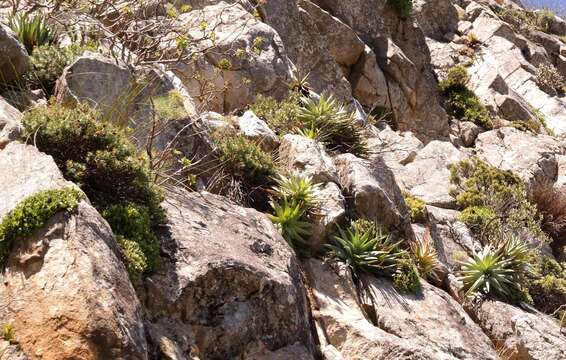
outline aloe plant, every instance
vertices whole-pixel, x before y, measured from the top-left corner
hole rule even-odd
[[[310,229],[311,225],[307,222],[303,221],[304,211],[301,205],[294,201],[283,198],[281,203],[272,201],[270,203],[274,211],[274,215],[269,214],[270,220],[274,223],[281,234],[291,247],[301,254],[306,255],[309,247],[307,239],[310,234]]]
[[[54,43],[57,37],[55,31],[50,28],[45,18],[41,15],[30,16],[29,14],[23,13],[21,14],[16,14],[10,17],[9,22],[9,26],[15,33],[18,39],[25,47],[28,53],[31,54],[34,48],[38,46],[51,44]]]

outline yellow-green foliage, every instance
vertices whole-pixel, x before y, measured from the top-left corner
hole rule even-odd
[[[405,202],[409,208],[409,210],[412,222],[417,223],[423,223],[426,219],[426,203],[423,201],[413,196],[406,192],[405,191],[404,196]]]
[[[161,120],[179,120],[187,117],[187,113],[184,107],[183,97],[179,92],[175,90],[171,90],[165,95],[163,95],[152,98],[155,113],[157,117]]]
[[[477,158],[469,160],[464,160],[452,166],[450,180],[454,186],[451,190],[451,195],[455,197],[458,204],[464,211],[461,216],[462,220],[472,226],[472,230],[480,231],[482,236],[491,238],[499,236],[503,232],[511,231],[520,233],[527,230],[533,235],[542,239],[546,238],[540,227],[540,218],[534,205],[529,202],[525,185],[520,178],[508,171],[504,171],[488,165]],[[485,229],[485,224],[490,224],[489,229]]]
[[[4,341],[7,341],[12,344],[15,343],[16,343],[15,332],[15,331],[12,325],[10,324],[6,324],[3,326],[2,337]]]
[[[420,275],[424,278],[434,275],[439,266],[438,256],[430,235],[430,231],[428,229],[422,238],[410,243],[411,254]]]
[[[14,209],[4,216],[0,225],[0,268],[4,267],[8,257],[16,241],[24,239],[30,236],[37,230],[43,227],[48,220],[54,215],[59,212],[70,212],[75,210],[79,201],[83,198],[83,194],[75,188],[63,188],[65,189],[50,190],[42,191],[30,196],[17,205]]]
[[[290,92],[288,97],[285,101],[280,102],[270,97],[266,97],[262,95],[258,95],[255,102],[251,107],[251,109],[255,115],[265,120],[269,127],[281,136],[292,132],[297,128],[301,128],[302,124],[298,117],[300,109],[300,96],[298,92]]]
[[[439,89],[446,99],[446,103],[449,113],[459,119],[473,122],[478,125],[488,128],[493,127],[490,115],[477,96],[466,86],[469,80],[469,76],[465,67],[459,65],[449,69],[446,79],[439,83]]]
[[[557,312],[561,306],[566,304],[566,266],[559,263],[555,260],[539,254],[533,257],[534,266],[529,283],[529,292],[537,309],[547,314],[552,314],[560,318],[562,314]]]
[[[56,34],[47,23],[46,19],[42,14],[31,15],[25,12],[21,12],[10,17],[9,21],[9,25],[16,35],[18,39],[25,47],[28,53],[31,54],[37,46],[45,45],[54,43],[56,39]]]

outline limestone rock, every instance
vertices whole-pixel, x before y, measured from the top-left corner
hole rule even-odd
[[[299,343],[308,349],[312,349],[305,295],[297,259],[292,251],[265,215],[254,210],[240,207],[219,196],[205,193],[178,192],[168,194],[167,199],[163,204],[168,218],[167,229],[161,238],[166,257],[160,270],[146,281],[145,306],[152,324],[182,352],[204,357],[214,359],[240,357],[247,353],[253,353],[259,348],[274,351]]]
[[[332,160],[325,151],[323,146],[315,140],[298,135],[287,134],[283,138],[279,150],[279,159],[282,166],[289,171],[296,171],[303,175],[312,177],[314,183],[333,182],[338,183],[338,177]]]
[[[522,178],[527,184],[532,185],[538,182],[549,182],[553,183],[557,177],[558,165],[555,155],[564,154],[564,150],[560,143],[550,136],[544,135],[540,135],[536,136],[513,128],[501,128],[480,134],[476,142],[476,151],[478,156],[491,165],[504,170],[511,170]]]
[[[393,169],[401,187],[408,191],[414,196],[421,199],[430,205],[445,208],[451,208],[455,207],[455,199],[449,194],[450,184],[449,178],[450,174],[449,168],[453,164],[466,158],[466,154],[461,151],[449,142],[437,141],[432,141],[419,151],[414,160],[403,168],[399,169]]]
[[[0,96],[0,150],[6,146],[10,142],[17,139],[20,133],[21,129],[21,122],[22,114],[16,109],[9,104],[2,98]]]
[[[320,199],[320,205],[315,211],[312,217],[312,223],[310,243],[314,250],[319,250],[326,241],[328,236],[335,231],[335,227],[345,218],[346,213],[344,197],[338,185],[332,182],[329,182],[323,185],[318,195]]]
[[[424,146],[422,142],[414,136],[413,132],[398,132],[394,131],[389,127],[386,128],[368,139],[368,146],[371,150],[372,156],[376,155],[381,156],[389,167],[399,167],[399,165],[405,165],[413,161],[418,153]]]
[[[388,107],[389,109],[392,105],[389,100],[387,81],[383,72],[379,66],[374,52],[367,46],[365,46],[363,53],[355,66],[354,66],[350,75],[350,81],[352,85],[353,93],[354,97],[364,106],[371,108],[375,106]]]
[[[566,337],[561,333],[559,324],[553,319],[546,316],[527,313],[516,307],[499,301],[486,301],[475,311],[480,325],[497,346],[502,348],[509,357],[513,359],[540,360],[557,360],[566,358]]]
[[[29,57],[23,45],[19,43],[12,31],[7,27],[0,23],[0,85],[10,84],[16,80],[27,71],[29,63]]]
[[[375,157],[371,161],[361,159],[351,154],[342,154],[335,157],[334,161],[340,178],[340,183],[346,194],[356,214],[360,217],[376,221],[391,228],[399,231],[404,235],[412,238],[412,231],[410,227],[410,217],[400,189],[396,182],[393,174],[381,157]]]
[[[99,109],[104,112],[111,112],[117,115],[126,112],[126,108],[133,105],[130,98],[134,90],[134,80],[132,75],[126,66],[115,61],[100,54],[87,51],[64,70],[63,74],[57,82],[55,91],[58,102],[65,104],[72,104],[78,102],[85,102]]]
[[[232,4],[222,1],[216,1],[189,12],[181,14],[178,18],[177,25],[179,29],[190,29],[190,35],[197,39],[206,39],[197,44],[204,52],[194,57],[171,64],[170,69],[180,78],[195,102],[198,111],[209,110],[221,113],[228,113],[237,109],[242,109],[254,101],[256,94],[262,94],[281,99],[288,93],[288,84],[292,79],[293,64],[289,60],[279,34],[271,27],[253,16],[240,3]],[[175,39],[163,44],[164,51],[172,51],[171,57],[175,57]],[[209,30],[199,30],[199,23],[206,23]],[[208,38],[210,29],[214,29],[214,40]]]
[[[238,123],[240,131],[243,135],[257,142],[266,151],[273,151],[279,144],[279,139],[273,130],[271,130],[265,122],[257,117],[252,111],[246,111],[242,117],[238,118]]]
[[[87,202],[81,201],[75,214],[58,213],[46,225],[32,236],[17,243],[8,260],[5,271],[0,275],[0,324],[12,323],[22,351],[32,358],[54,359],[89,358],[116,358],[147,359],[147,347],[142,319],[141,307],[120,257],[117,244],[107,223]],[[11,142],[0,154],[0,182],[4,185],[0,190],[0,219],[25,198],[39,191],[72,185],[64,181],[52,158],[40,153],[33,147]]]

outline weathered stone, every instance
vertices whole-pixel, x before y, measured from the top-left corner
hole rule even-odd
[[[414,160],[419,150],[420,150],[424,147],[423,143],[410,132],[404,132],[402,133],[394,131],[389,127],[386,128],[368,139],[368,146],[371,150],[372,156],[376,155],[381,156],[389,167],[399,167],[399,165],[406,165]]]
[[[277,148],[279,144],[279,139],[273,130],[271,130],[265,122],[257,117],[252,111],[246,111],[242,116],[238,118],[238,123],[240,131],[243,135],[257,142],[266,151],[271,151]]]
[[[289,171],[296,171],[303,175],[312,177],[313,182],[334,182],[338,183],[338,177],[332,160],[325,151],[323,146],[315,140],[298,135],[287,134],[283,138],[279,150],[279,158],[281,166]]]
[[[6,146],[10,142],[15,140],[19,137],[21,129],[21,122],[22,114],[16,109],[9,104],[0,96],[0,150]]]
[[[191,193],[179,191],[167,194],[167,200],[163,204],[168,220],[167,229],[161,237],[163,250],[166,255],[160,270],[146,281],[145,305],[150,321],[184,353],[192,352],[194,356],[221,359],[239,357],[263,348],[273,352],[298,342],[307,348],[312,350],[312,345],[304,291],[298,262],[293,252],[266,216],[252,209],[242,208],[219,196],[205,193]]]
[[[328,182],[322,186],[318,194],[320,203],[312,216],[312,223],[310,245],[316,251],[321,249],[323,244],[326,242],[328,235],[335,231],[335,227],[343,220],[346,214],[345,204],[345,200],[340,189],[336,183]]]
[[[509,170],[520,176],[527,184],[532,185],[536,183],[547,182],[553,183],[557,177],[558,166],[557,164],[556,155],[560,154],[564,154],[564,150],[560,143],[550,136],[544,135],[540,135],[536,136],[513,128],[501,128],[480,134],[476,142],[476,149],[477,155],[491,165],[504,170]]]
[[[457,132],[459,136],[458,137],[461,141],[463,146],[468,147],[472,147],[474,144],[478,135],[479,135],[481,131],[481,127],[477,125],[472,122],[466,121],[458,122],[457,121],[456,126]]]
[[[16,80],[27,71],[29,63],[29,57],[23,45],[19,43],[12,31],[7,27],[0,23],[0,85],[10,84]]]
[[[9,256],[5,269],[0,276],[0,324],[11,323],[23,352],[32,358],[55,359],[125,358],[136,359],[147,359],[147,347],[142,319],[141,307],[120,257],[117,244],[107,223],[87,202],[81,201],[75,214],[58,213],[46,225],[32,236],[17,243]],[[59,188],[72,185],[64,180],[51,157],[40,153],[34,147],[11,142],[0,154],[0,183],[4,184],[0,191],[0,218],[28,196],[42,190]]]
[[[354,67],[350,76],[350,80],[355,98],[363,105],[369,108],[377,106],[386,107],[390,108],[392,106],[389,100],[387,81],[383,72],[377,63],[373,50],[366,46],[358,62]]]
[[[419,151],[413,162],[400,169],[393,169],[401,187],[430,205],[445,208],[455,208],[455,199],[449,194],[450,184],[449,178],[450,174],[449,168],[453,164],[466,158],[466,155],[449,142],[432,141]]]
[[[28,360],[29,358],[22,352],[20,347],[16,344],[9,344],[11,343],[2,339],[0,342],[0,360]]]
[[[116,115],[125,114],[128,108],[133,105],[134,79],[128,68],[124,64],[120,64],[115,61],[100,54],[87,51],[73,63],[66,68],[57,83],[55,91],[58,102],[65,104],[74,104],[78,102],[84,102],[96,107],[102,111]]]
[[[346,194],[356,214],[360,217],[376,221],[398,231],[402,234],[411,238],[413,237],[407,205],[405,203],[401,192],[393,174],[382,158],[374,157],[371,161],[358,158],[351,154],[343,154],[335,157],[334,161],[340,178],[340,183]]]
[[[527,313],[516,307],[499,301],[484,301],[475,311],[479,324],[496,345],[512,359],[539,360],[557,360],[566,358],[566,337],[561,332],[560,325],[553,319],[546,316]]]

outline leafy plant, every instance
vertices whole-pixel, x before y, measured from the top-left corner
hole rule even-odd
[[[485,206],[470,206],[463,210],[458,217],[458,219],[469,227],[475,234],[491,230],[489,229],[490,225],[492,228],[500,225],[497,215],[493,209],[489,207]]]
[[[76,188],[63,188],[65,189],[48,190],[42,191],[32,195],[24,200],[5,216],[0,224],[0,268],[4,267],[16,241],[29,237],[37,230],[43,227],[50,218],[59,212],[71,212],[76,209],[79,201],[83,198],[83,194]]]
[[[525,275],[529,270],[529,251],[526,245],[517,238],[512,237],[495,248],[490,245],[486,246],[479,252],[474,254],[472,258],[462,264],[459,278],[463,283],[466,295],[470,295],[474,293],[481,293],[485,295],[493,295],[505,298],[512,299],[523,293],[522,284]]]
[[[404,195],[404,200],[408,207],[412,222],[419,223],[425,222],[426,218],[426,203],[423,201],[413,196],[410,193],[406,192],[402,195]]]
[[[379,229],[374,226],[367,227],[367,224],[354,224],[345,230],[338,226],[339,235],[334,236],[334,243],[327,245],[329,252],[329,256],[335,258],[348,266],[354,274],[364,272],[380,274],[392,276],[395,272],[396,268],[396,262],[399,256],[398,244],[392,242],[390,236],[385,234]]]
[[[561,93],[566,83],[564,78],[555,66],[551,64],[545,64],[543,63],[538,66],[536,73],[536,79],[537,83],[544,91],[552,93],[557,92]]]
[[[419,274],[415,265],[412,261],[409,256],[402,256],[397,262],[395,272],[392,277],[394,287],[399,291],[403,293],[413,293],[417,291],[420,287],[420,283]]]
[[[48,25],[43,15],[36,15],[32,16],[27,13],[20,13],[14,15],[9,18],[9,25],[16,35],[18,39],[25,47],[28,53],[31,54],[36,46],[47,45],[54,43],[56,39],[56,34]]]
[[[301,98],[302,105],[298,114],[298,118],[304,127],[318,130],[330,150],[342,152],[348,152],[361,157],[367,156],[369,151],[362,127],[356,123],[351,114],[346,111],[332,96],[321,96],[318,101],[313,100],[309,98]]]
[[[187,113],[185,109],[182,95],[176,90],[171,90],[165,95],[158,96],[152,98],[153,107],[157,117],[162,120],[179,120],[187,117]]]
[[[303,124],[298,118],[299,111],[300,93],[292,91],[284,101],[280,102],[270,97],[266,97],[262,95],[257,95],[255,103],[250,107],[256,116],[266,121],[270,128],[280,135],[284,135],[296,131],[294,130],[303,128]]]
[[[488,129],[493,127],[489,113],[483,105],[478,97],[466,86],[469,80],[469,76],[465,67],[459,65],[449,69],[446,79],[439,83],[439,89],[446,99],[446,102],[449,113],[461,120],[473,122]]]
[[[423,237],[415,241],[410,243],[410,250],[419,273],[423,278],[427,278],[433,275],[438,268],[440,263],[439,262],[436,250],[432,242],[428,228]]]
[[[310,231],[311,225],[307,222],[303,220],[304,213],[301,204],[283,198],[280,203],[278,202],[270,202],[274,212],[274,215],[269,215],[270,218],[289,245],[300,254],[307,255],[309,251],[309,245],[307,239],[310,235]]]
[[[10,324],[5,324],[3,327],[2,336],[3,340],[8,342],[11,344],[17,343],[15,335],[15,331],[12,325]]]
[[[320,190],[320,184],[313,184],[311,176],[302,176],[296,173],[294,173],[289,176],[279,175],[274,180],[276,185],[272,190],[275,195],[279,198],[286,199],[291,203],[294,203],[300,205],[302,209],[307,210],[319,204],[318,194]]]

